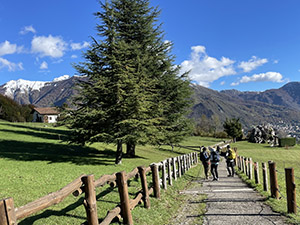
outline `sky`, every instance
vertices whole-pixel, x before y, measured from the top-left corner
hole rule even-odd
[[[300,1],[296,0],[189,0],[185,1],[173,0],[150,0],[150,4],[160,9],[161,13],[158,19],[165,34],[165,41],[171,41],[173,45],[172,53],[175,57],[175,64],[180,65],[182,72],[190,71],[189,76],[193,82],[215,90],[234,89],[242,91],[263,91],[269,89],[278,88],[291,81],[300,81]],[[53,0],[49,1],[33,0],[26,1],[20,0],[1,0],[0,5],[0,85],[12,80],[49,81],[64,75],[72,76],[77,74],[72,64],[84,61],[83,54],[88,48],[92,37],[99,39],[95,27],[100,22],[93,14],[101,10],[98,0]]]

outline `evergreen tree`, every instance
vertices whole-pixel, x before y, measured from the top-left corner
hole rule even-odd
[[[135,154],[135,144],[156,143],[172,138],[172,141],[178,141],[180,136],[189,132],[186,125],[187,121],[183,116],[186,109],[190,93],[189,88],[189,82],[185,75],[177,77],[178,69],[173,66],[173,58],[170,54],[171,43],[163,41],[163,36],[160,26],[156,24],[159,11],[155,8],[149,7],[149,0],[111,0],[110,2],[100,3],[103,11],[95,13],[96,17],[100,19],[101,23],[97,25],[97,29],[100,41],[93,38],[93,42],[89,50],[84,55],[86,61],[74,66],[80,74],[88,77],[88,81],[80,82],[80,94],[76,100],[76,110],[70,112],[65,121],[74,132],[71,142],[83,144],[101,141],[117,144],[116,163],[120,163],[122,158],[122,143],[127,144],[127,153],[132,156]]]
[[[224,130],[228,135],[228,136],[232,137],[234,142],[238,139],[241,139],[243,135],[242,130],[242,126],[239,120],[239,117],[238,119],[234,118],[230,119],[226,118],[226,120],[223,125],[224,129]]]

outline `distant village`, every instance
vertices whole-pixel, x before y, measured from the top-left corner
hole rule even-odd
[[[275,132],[282,133],[284,135],[292,137],[295,137],[297,139],[297,143],[300,139],[300,122],[287,123],[281,120],[276,124],[268,124],[271,126],[277,131]]]

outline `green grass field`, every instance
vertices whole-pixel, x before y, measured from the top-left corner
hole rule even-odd
[[[66,185],[82,174],[94,174],[96,179],[105,174],[109,174],[125,170],[127,172],[138,166],[143,165],[147,166],[153,162],[159,162],[167,158],[190,152],[190,151],[183,148],[175,148],[172,152],[170,147],[166,146],[159,148],[152,146],[137,146],[136,152],[138,156],[134,159],[124,158],[121,165],[114,165],[115,150],[116,146],[99,143],[84,147],[73,145],[69,145],[64,141],[69,132],[64,128],[56,128],[48,125],[35,123],[12,123],[0,121],[0,166],[1,170],[0,177],[1,181],[0,192],[0,198],[13,197],[16,209],[17,208],[50,193],[58,190]],[[151,209],[147,210],[140,206],[133,211],[133,217],[135,224],[162,224],[167,222],[174,214],[180,205],[183,197],[178,194],[178,190],[183,189],[190,179],[197,175],[200,167],[191,170],[170,188],[166,192],[162,191],[162,200],[157,200],[151,197]],[[86,216],[84,208],[82,204],[83,200],[83,196],[78,197],[68,196],[63,202],[49,208],[37,214],[17,222],[22,225],[31,224],[45,224],[49,225],[56,224],[81,224],[86,220]],[[108,187],[104,187],[96,190],[98,214],[99,219],[104,218],[108,210],[114,208],[118,203],[119,199],[117,189]],[[195,137],[192,137],[182,143],[182,145],[210,145],[220,140]],[[129,190],[132,195],[140,188],[140,184],[135,181],[131,181]],[[161,212],[164,216],[159,216]]]
[[[251,157],[254,162],[259,162],[260,170],[260,179],[262,183],[261,163],[263,162],[268,163],[268,161],[273,161],[276,163],[278,182],[280,193],[280,200],[276,200],[269,198],[267,202],[272,206],[274,210],[286,214],[287,210],[286,194],[285,175],[285,168],[293,167],[294,168],[297,198],[298,206],[300,205],[300,190],[297,188],[300,187],[300,146],[297,146],[286,149],[287,148],[271,147],[266,144],[255,144],[244,141],[233,144],[232,143],[232,147],[237,147],[239,155],[246,157]],[[248,183],[256,187],[262,194],[266,196],[270,196],[270,192],[263,192],[262,185],[256,186],[254,180],[250,181],[248,179]],[[292,219],[292,223],[300,224],[300,212],[296,215],[289,215]],[[242,177],[246,180],[246,175]],[[300,208],[298,207],[298,212]]]

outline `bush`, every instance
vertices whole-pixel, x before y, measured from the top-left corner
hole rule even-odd
[[[219,131],[221,132],[216,132],[214,135],[215,138],[228,138],[228,136],[226,132],[224,131]]]
[[[280,138],[279,141],[279,147],[294,146],[296,145],[296,138],[292,137],[289,137],[285,138]]]

